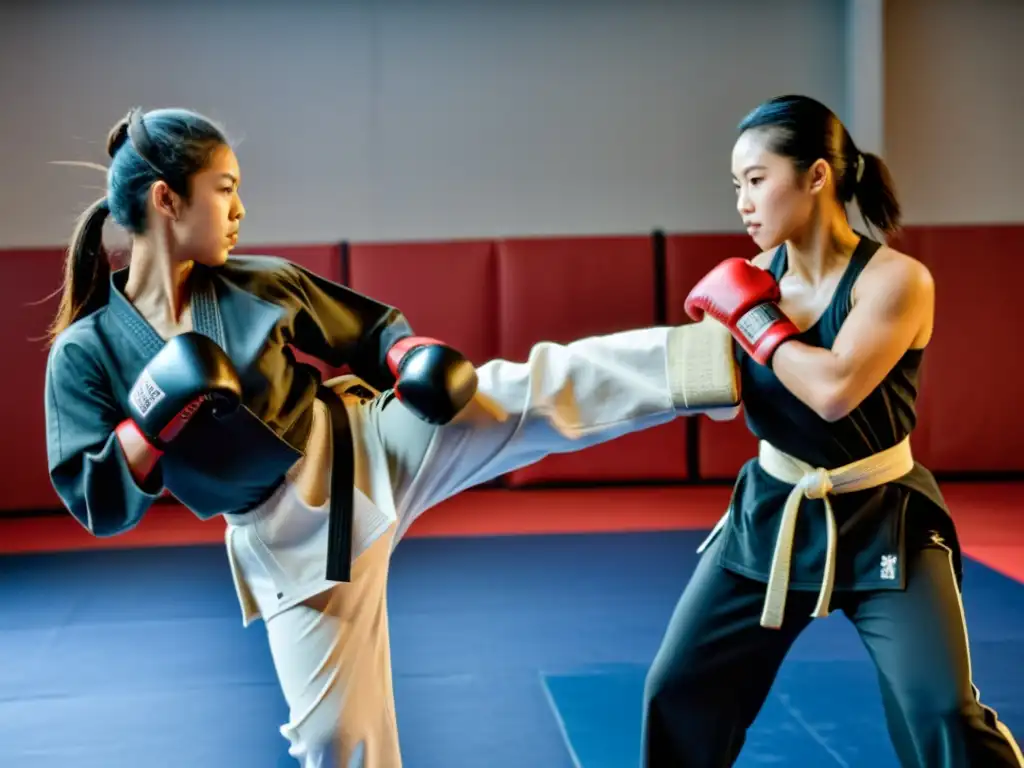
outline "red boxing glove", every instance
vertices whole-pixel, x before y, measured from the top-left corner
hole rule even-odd
[[[692,290],[685,301],[685,309],[688,315],[696,321],[701,321],[706,313],[727,327],[737,341],[752,358],[762,365],[769,365],[773,354],[780,344],[800,333],[799,329],[778,309],[777,302],[782,298],[778,284],[770,273],[741,258],[731,258],[723,261],[710,271]]]

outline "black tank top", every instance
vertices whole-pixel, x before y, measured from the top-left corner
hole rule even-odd
[[[744,411],[748,427],[757,438],[768,441],[781,450],[815,466],[830,468],[837,467],[879,452],[895,445],[912,432],[917,420],[915,408],[923,350],[909,350],[898,362],[878,387],[848,416],[832,423],[823,420],[784,386],[769,367],[758,364],[743,353],[739,359],[742,375]],[[863,237],[852,255],[829,304],[817,322],[796,338],[811,346],[831,348],[852,306],[852,289],[858,277],[880,247],[878,243]],[[777,281],[781,280],[788,267],[787,248],[783,244],[775,253],[768,270]]]
[[[758,438],[815,467],[835,468],[890,448],[912,433],[917,421],[916,402],[924,349],[908,350],[883,380],[850,414],[834,422],[825,421],[787,389],[770,368],[755,362],[738,345],[736,355],[741,374],[744,416],[749,429]],[[831,495],[830,499],[839,531],[835,590],[902,588],[905,578],[902,566],[906,556],[907,508],[922,512],[912,520],[918,532],[910,543],[923,542],[925,532],[939,530],[945,543],[953,549],[957,570],[960,562],[959,546],[946,507],[932,474],[918,463],[909,474],[897,482],[855,493]],[[741,469],[735,486],[720,559],[721,564],[737,572],[767,582],[781,512],[792,487],[765,473],[755,457]],[[830,349],[852,307],[853,286],[881,244],[862,235],[827,307],[816,322],[797,337],[803,344]],[[791,589],[817,589],[821,586],[826,540],[823,501],[804,499],[797,526],[790,580]],[[768,270],[779,282],[789,266],[784,244],[777,249]]]

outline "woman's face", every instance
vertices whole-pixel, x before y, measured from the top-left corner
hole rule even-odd
[[[239,194],[240,172],[237,158],[229,146],[221,146],[214,152],[207,167],[192,178],[191,200],[181,210],[173,225],[173,238],[176,257],[182,261],[191,261],[213,267],[219,266],[225,262],[230,251],[238,241],[239,226],[246,213]]]
[[[732,176],[737,195],[737,209],[750,236],[763,251],[772,249],[790,238],[809,223],[814,209],[816,197],[823,184],[821,163],[816,163],[806,174],[799,173],[790,159],[769,150],[769,134],[766,130],[752,129],[741,134],[734,146],[732,156]]]

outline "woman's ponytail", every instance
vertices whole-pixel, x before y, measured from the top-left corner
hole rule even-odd
[[[895,186],[888,168],[883,160],[875,154],[865,152],[859,154],[854,166],[850,170],[857,174],[854,192],[861,213],[865,220],[887,236],[891,236],[899,229],[901,220],[901,209],[896,195]]]
[[[103,245],[103,227],[110,210],[105,196],[96,201],[79,217],[66,255],[63,286],[58,311],[49,331],[50,343],[74,322],[104,306],[109,301],[109,282],[111,271],[108,255]]]

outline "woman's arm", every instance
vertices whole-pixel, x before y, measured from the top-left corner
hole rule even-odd
[[[122,446],[115,431],[124,417],[115,400],[103,372],[85,350],[75,344],[58,342],[51,350],[46,367],[44,396],[48,462],[51,482],[60,499],[75,519],[96,536],[110,536],[133,528],[163,491],[162,474],[159,465],[150,465],[142,446]],[[147,477],[143,484],[135,477]]]
[[[477,383],[473,366],[459,351],[439,340],[416,335],[398,310],[319,276],[296,265],[291,265],[294,295],[300,301],[293,328],[295,347],[336,367],[347,365],[355,375],[379,391],[394,389],[397,396],[422,419],[431,423],[446,423],[462,410],[473,396]]]
[[[348,365],[356,376],[380,391],[389,389],[395,384],[395,377],[388,363],[388,351],[400,340],[414,335],[404,316],[396,309],[325,278],[298,265],[289,263],[285,271],[289,291],[296,306],[291,343],[299,350],[337,368]]]
[[[781,382],[796,396],[827,421],[835,421],[849,414],[879,385],[930,322],[934,307],[934,285],[928,269],[914,259],[889,251],[884,259],[870,265],[861,275],[856,286],[854,304],[831,349],[810,346],[793,339],[783,342],[772,356],[771,367]]]

